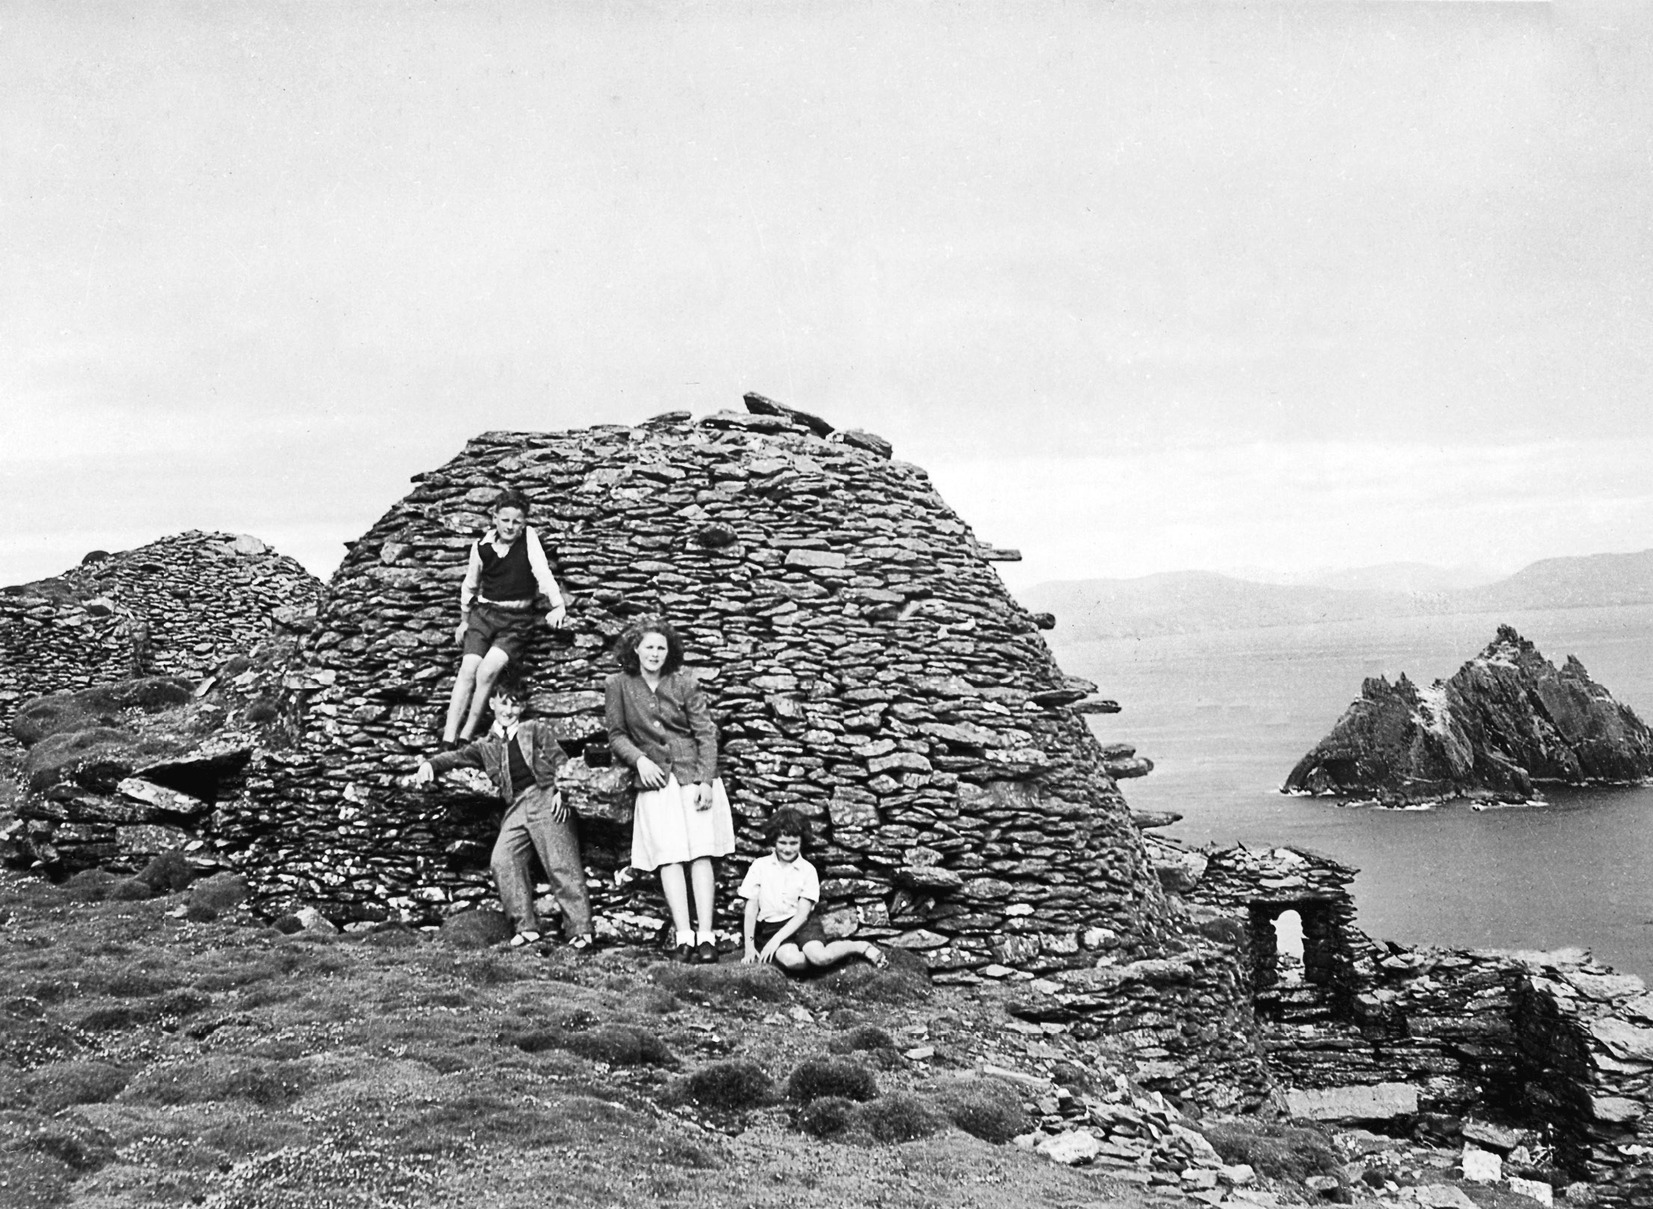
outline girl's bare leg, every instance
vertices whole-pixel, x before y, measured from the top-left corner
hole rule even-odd
[[[690,867],[694,893],[698,939],[711,939],[713,932],[715,885],[715,872],[712,857],[702,857],[693,861]]]
[[[660,866],[659,873],[661,886],[675,930],[674,944],[688,943],[684,938],[692,937],[686,884],[683,865],[679,863]]]

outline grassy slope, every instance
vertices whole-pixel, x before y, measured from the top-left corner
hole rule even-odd
[[[227,919],[201,924],[174,917],[182,898],[81,904],[62,889],[0,873],[0,1205],[251,1206],[775,1205],[1012,1206],[1148,1203],[1142,1192],[950,1129],[902,1146],[823,1142],[791,1129],[785,1104],[723,1113],[680,1101],[685,1076],[718,1060],[748,1058],[784,1085],[789,1072],[853,1026],[881,1025],[904,1047],[924,1043],[938,1052],[922,1066],[885,1051],[882,1090],[932,1086],[983,1060],[1013,1061],[1015,1036],[991,992],[929,990],[912,975],[853,968],[804,984],[768,969],[675,967],[620,949],[578,961],[565,953],[462,949],[402,930],[313,940]],[[659,1065],[661,1042],[677,1063]]]

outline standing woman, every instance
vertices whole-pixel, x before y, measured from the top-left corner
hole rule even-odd
[[[679,961],[713,962],[718,958],[713,933],[715,881],[713,858],[729,854],[735,847],[730,807],[717,771],[717,733],[697,681],[682,671],[683,647],[677,632],[661,618],[644,618],[625,632],[616,651],[622,670],[606,683],[606,723],[614,757],[635,769],[640,788],[635,805],[631,865],[643,871],[657,869],[675,931],[675,954]],[[696,928],[691,931],[687,883],[693,883]]]

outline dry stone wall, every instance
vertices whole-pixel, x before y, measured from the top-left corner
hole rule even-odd
[[[1031,617],[1007,593],[989,561],[1008,554],[983,546],[935,492],[922,469],[890,459],[888,444],[750,396],[747,413],[667,414],[642,424],[550,433],[486,432],[433,472],[349,548],[290,683],[303,747],[267,756],[250,775],[251,800],[217,820],[217,848],[255,878],[266,901],[319,903],[342,917],[429,919],[492,896],[484,864],[495,808],[488,796],[451,781],[425,792],[399,782],[435,744],[458,656],[452,636],[467,552],[499,487],[523,489],[571,604],[566,633],[542,632],[526,655],[537,712],[555,721],[578,771],[607,760],[601,698],[616,636],[639,614],[662,613],[680,627],[722,733],[722,772],[735,806],[741,855],[721,863],[723,927],[735,926],[728,886],[761,849],[761,824],[777,806],[794,805],[819,828],[810,856],[823,876],[822,918],[830,934],[882,937],[922,952],[940,978],[973,979],[986,970],[1041,972],[1156,953],[1166,926],[1166,903],[1107,763],[1140,772],[1125,752],[1105,753],[1079,711],[1095,687],[1062,675]],[[600,926],[641,935],[661,914],[644,881],[620,893],[607,875],[624,864],[629,838],[616,826],[586,822],[585,843]]]
[[[0,728],[9,723],[17,708],[27,700],[55,691],[84,688],[147,673],[203,678],[229,658],[267,640],[276,624],[301,625],[318,602],[323,586],[293,559],[280,555],[252,536],[190,530],[121,553],[91,555],[79,566],[51,579],[0,589]]]

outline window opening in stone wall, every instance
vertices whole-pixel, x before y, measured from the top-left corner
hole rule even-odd
[[[1274,919],[1275,947],[1275,965],[1279,983],[1301,985],[1305,978],[1304,945],[1304,930],[1302,918],[1298,911],[1287,909]]]

